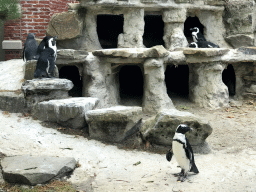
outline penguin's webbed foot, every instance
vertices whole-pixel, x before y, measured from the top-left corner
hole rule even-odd
[[[179,173],[172,174],[176,177],[184,176],[184,170],[180,170],[182,171]]]
[[[182,175],[184,176],[180,176],[177,180],[177,181],[184,182],[186,180],[187,176],[188,175]]]

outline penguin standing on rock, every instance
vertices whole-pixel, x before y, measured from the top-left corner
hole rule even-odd
[[[29,33],[26,40],[24,44],[23,53],[23,61],[33,60],[37,53],[38,44],[36,40],[35,39],[35,34],[33,33]]]
[[[205,37],[204,36],[200,31],[198,27],[193,27],[195,28],[191,28],[190,30],[192,33],[192,37],[194,42],[202,41],[206,41]]]
[[[53,77],[53,71],[55,67],[55,63],[57,56],[56,38],[57,37],[46,36],[40,44],[39,46],[40,50],[41,51],[37,62],[36,69],[34,73],[34,77],[37,78],[47,77],[49,78]],[[41,44],[41,48],[40,46]]]
[[[221,48],[219,46],[213,43],[206,41],[200,41],[198,42],[194,42],[190,43],[189,47],[194,48]]]
[[[181,172],[177,174],[173,174],[178,177],[178,181],[184,182],[186,179],[189,171],[190,172],[199,173],[199,172],[195,164],[193,151],[192,148],[185,135],[185,133],[193,129],[184,124],[180,124],[177,128],[173,139],[172,146],[172,153],[171,150],[170,149],[166,155],[167,160],[170,161],[172,157],[172,154],[173,154],[178,164],[181,168]]]

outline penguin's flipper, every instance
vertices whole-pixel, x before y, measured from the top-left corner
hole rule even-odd
[[[171,149],[167,152],[166,157],[167,161],[171,161],[173,154],[171,150]]]
[[[186,141],[187,147],[185,149],[186,155],[188,159],[189,159],[191,164],[191,168],[189,172],[199,173],[199,172],[195,164],[193,152],[192,148],[190,144],[187,139],[186,137]]]

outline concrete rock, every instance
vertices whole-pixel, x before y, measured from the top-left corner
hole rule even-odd
[[[61,90],[68,91],[73,88],[73,84],[72,81],[66,79],[52,78],[43,78],[41,79],[37,79],[29,80],[25,81],[22,85],[22,89],[25,93],[30,92],[35,92],[33,93],[44,91],[49,92],[47,91],[57,90]]]
[[[58,36],[58,40],[72,39],[75,38],[82,36],[83,24],[83,20],[79,18],[78,14],[75,12],[64,12],[62,13],[57,13],[53,15],[49,23],[47,30],[47,35],[54,36]]]
[[[182,112],[175,109],[169,109],[171,110],[166,109],[161,111],[157,115],[152,117],[145,121],[141,130],[144,139],[158,145],[168,146],[172,145],[172,139],[179,124],[186,124],[194,129],[193,131],[187,134],[188,139],[191,145],[199,145],[203,144],[208,136],[212,133],[212,129],[208,122],[203,121],[202,119],[188,112]]]
[[[236,35],[232,35],[225,38],[226,41],[231,45],[232,45],[233,48],[238,48],[244,46],[253,46],[254,44],[254,39],[253,35],[237,34]]]
[[[84,61],[88,55],[88,52],[83,50],[66,49],[59,49],[58,51],[57,49],[58,55],[58,57],[56,61],[56,64],[69,64],[80,63],[84,62]]]
[[[142,116],[142,109],[143,108],[139,107],[114,106],[116,107],[105,108],[103,109],[98,109],[89,111],[85,114],[86,120],[89,126],[89,131],[90,137],[101,140],[105,141],[114,142],[118,142],[122,140],[125,136],[125,135],[138,121]]]
[[[28,108],[32,109],[37,103],[54,99],[63,99],[69,97],[68,92],[70,90],[74,87],[72,81],[66,79],[52,78],[41,78],[43,79],[38,79],[28,80],[23,83],[21,88],[24,94],[24,96],[26,100]]]
[[[107,49],[97,50],[92,52],[94,56],[107,57],[114,57],[133,58],[153,58],[164,57],[168,55],[168,51],[162,46],[155,46],[151,48],[127,48],[111,49]]]
[[[187,55],[193,55],[207,57],[221,56],[227,53],[228,51],[229,53],[229,49],[223,48],[184,48],[183,51],[184,54]]]
[[[80,98],[72,98],[57,100],[53,100],[41,102],[39,103],[35,106],[33,116],[37,117],[39,120],[44,121],[56,122],[62,125],[68,126],[74,128],[81,128],[85,126],[86,125],[85,118],[85,113],[90,110],[92,110],[96,107],[99,102],[100,101],[96,98],[88,98],[84,97]]]
[[[6,181],[10,183],[15,183],[31,185],[35,185],[44,183],[56,177],[62,177],[71,172],[75,169],[76,165],[76,161],[74,158],[66,157],[47,157],[49,156],[34,157],[27,155],[23,155],[25,156],[21,156],[5,157],[1,162],[2,170],[3,172],[3,176]]]

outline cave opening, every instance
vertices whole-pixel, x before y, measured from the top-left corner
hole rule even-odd
[[[167,65],[165,73],[165,81],[167,90],[167,94],[168,94],[170,98],[181,98],[188,99],[189,95],[189,69],[188,65],[177,65],[179,66],[173,65]]]
[[[164,47],[164,42],[163,38],[164,32],[164,23],[162,17],[162,15],[154,14],[146,14],[144,18],[145,23],[143,39],[143,44],[148,48],[158,45],[163,45]]]
[[[204,27],[201,23],[198,17],[194,16],[196,17],[193,17],[189,16],[186,20],[184,24],[184,34],[187,39],[188,43],[194,42],[193,41],[192,34],[190,30],[191,28],[198,27],[201,33],[204,34]]]
[[[103,49],[117,48],[118,42],[118,37],[120,33],[123,33],[123,29],[124,21],[123,15],[112,15],[105,14],[101,15],[97,15],[97,32],[100,44]]]
[[[69,96],[76,97],[82,97],[82,91],[83,85],[81,76],[80,76],[78,68],[75,66],[64,66],[60,68],[59,73],[59,78],[64,78],[72,81],[74,85],[74,86],[69,92]]]
[[[229,64],[226,69],[223,70],[222,76],[222,80],[224,84],[228,87],[229,95],[230,96],[234,96],[236,93],[236,78],[234,69],[232,65],[230,64]]]
[[[121,105],[130,106],[142,106],[143,90],[143,83],[144,85],[143,74],[141,68],[137,65],[125,65],[120,68],[119,75],[119,85],[120,101]]]

